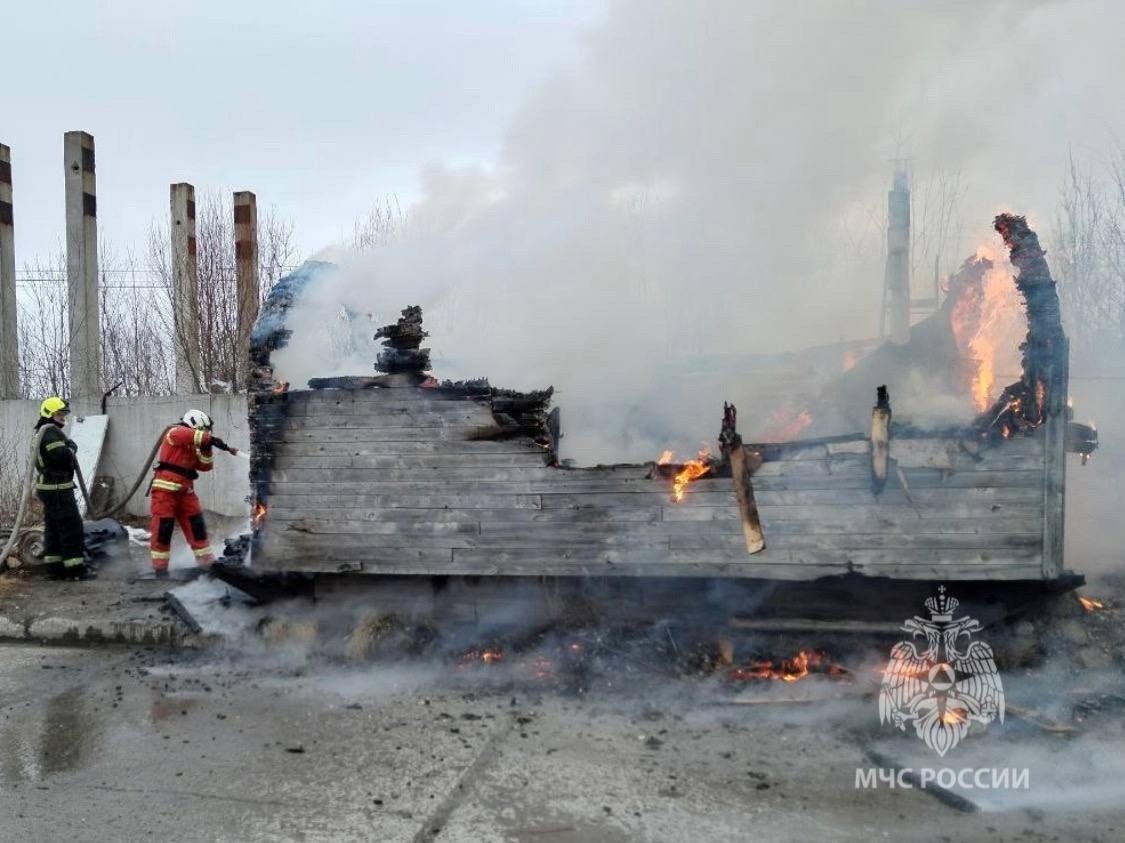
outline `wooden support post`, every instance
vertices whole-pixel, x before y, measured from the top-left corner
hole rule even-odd
[[[751,480],[751,472],[745,449],[736,428],[736,409],[734,405],[724,403],[724,419],[719,439],[722,452],[729,458],[735,492],[741,515],[741,522],[748,554],[756,554],[765,549],[764,536]]]
[[[209,385],[202,383],[199,330],[198,267],[194,187],[186,182],[170,185],[170,224],[173,322],[175,353],[175,380],[177,393],[190,394],[208,390]]]
[[[548,452],[548,464],[558,464],[559,444],[562,437],[561,426],[561,408],[555,406],[548,415],[547,420],[547,428],[550,439],[550,444]]]
[[[250,333],[258,315],[260,296],[260,284],[258,264],[258,240],[256,198],[254,193],[249,191],[234,192],[233,199],[237,296],[237,323],[239,343],[239,359],[235,374],[235,382],[248,384],[250,367],[249,356]]]
[[[881,493],[886,485],[890,444],[890,426],[892,414],[886,385],[877,387],[877,402],[872,411],[871,432],[871,481],[873,494],[877,496]]]
[[[1045,407],[1046,419],[1043,425],[1045,438],[1043,496],[1043,578],[1049,580],[1057,579],[1063,572],[1065,511],[1067,396],[1069,385],[1069,342],[1065,337],[1058,340],[1058,348],[1048,374],[1048,388]]]
[[[18,399],[20,384],[14,246],[14,226],[10,148],[0,143],[0,399]]]

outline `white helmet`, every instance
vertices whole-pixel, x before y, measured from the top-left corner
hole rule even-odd
[[[185,413],[181,420],[183,424],[191,428],[199,430],[210,430],[212,427],[212,419],[204,412],[197,409],[191,409]]]

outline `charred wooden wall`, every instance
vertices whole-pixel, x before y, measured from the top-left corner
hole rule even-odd
[[[1044,559],[1044,538],[1048,531],[1045,431],[1041,428],[971,455],[957,437],[892,438],[891,459],[897,467],[880,496],[872,494],[869,443],[862,437],[762,449],[753,481],[767,549],[748,555],[730,477],[706,477],[690,484],[683,502],[671,501],[671,482],[649,465],[572,469],[549,466],[549,450],[526,434],[494,439],[498,416],[489,396],[450,389],[403,388],[293,391],[283,397],[284,413],[270,412],[271,452],[259,470],[269,478],[268,514],[257,537],[254,565],[268,570],[400,574],[710,577],[805,579],[848,572],[913,579],[1034,579],[1059,575],[1059,559]]]

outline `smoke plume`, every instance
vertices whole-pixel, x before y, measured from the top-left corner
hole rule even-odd
[[[1069,143],[1083,134],[1102,138],[1122,108],[1109,92],[1124,58],[1108,41],[1123,8],[1095,2],[909,5],[894,3],[659,3],[619,0],[586,36],[582,61],[536,84],[506,130],[502,155],[490,166],[429,165],[421,175],[423,194],[394,243],[367,254],[334,250],[340,271],[323,278],[290,317],[291,347],[274,357],[281,377],[301,385],[311,376],[371,373],[372,350],[351,341],[333,360],[323,353],[325,313],[356,314],[363,329],[388,322],[407,304],[423,305],[438,378],[488,376],[495,385],[518,388],[555,385],[563,411],[564,455],[585,462],[651,458],[666,446],[687,454],[715,437],[723,399],[738,402],[749,439],[762,434],[790,385],[773,383],[756,356],[877,335],[882,288],[885,210],[892,158],[909,158],[915,181],[915,230],[935,238],[940,212],[961,221],[915,272],[915,286],[932,285],[933,264],[950,273],[982,242],[993,240],[993,214],[1011,207],[1045,230],[1054,215],[1055,189]],[[937,177],[961,186],[943,207],[925,207],[920,185]],[[833,372],[811,367],[802,377],[814,385],[840,370],[836,353]]]

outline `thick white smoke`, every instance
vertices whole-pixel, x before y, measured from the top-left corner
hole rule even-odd
[[[563,412],[564,452],[584,462],[652,458],[665,446],[689,453],[716,434],[723,399],[738,401],[751,428],[776,410],[778,389],[719,356],[770,353],[876,335],[881,297],[886,192],[893,158],[911,158],[917,184],[933,173],[959,173],[964,196],[957,208],[965,236],[946,245],[943,271],[951,271],[990,233],[992,215],[1010,207],[1047,230],[1068,145],[1079,137],[1106,137],[1123,116],[1120,98],[1111,93],[1125,56],[1111,41],[1125,8],[1103,3],[748,3],[737,0],[671,3],[619,0],[586,39],[583,63],[537,84],[507,129],[502,156],[490,167],[429,166],[422,175],[423,196],[396,242],[371,254],[343,256],[340,272],[323,282],[291,316],[292,346],[275,358],[282,377],[302,385],[311,375],[371,374],[369,348],[330,371],[323,354],[323,312],[343,306],[383,324],[409,303],[424,306],[438,377],[488,376],[495,385],[519,388],[555,385]]]

